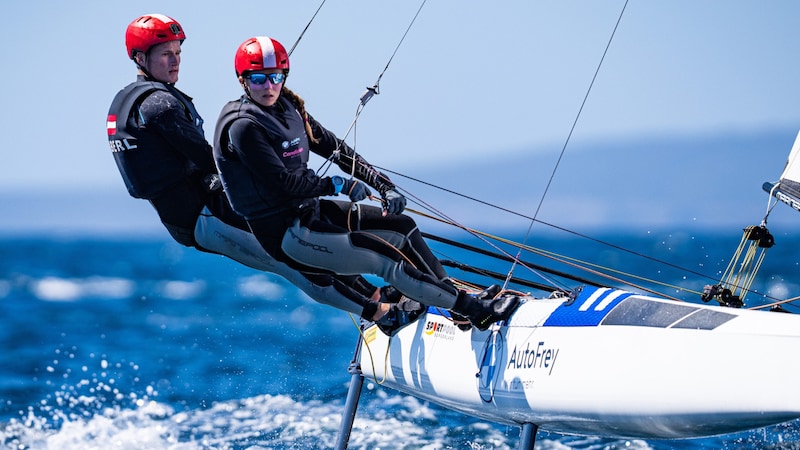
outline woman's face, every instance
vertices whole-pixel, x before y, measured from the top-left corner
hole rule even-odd
[[[266,70],[250,72],[247,76],[243,77],[243,82],[253,101],[263,106],[269,107],[275,104],[279,98],[286,76],[282,69],[268,69]]]
[[[178,80],[181,49],[180,41],[170,41],[152,46],[146,55],[140,53],[142,60],[139,62],[155,80],[167,83],[176,83]]]

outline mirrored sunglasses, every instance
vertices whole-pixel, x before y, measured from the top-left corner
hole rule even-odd
[[[286,77],[284,73],[253,73],[246,76],[252,84],[261,85],[265,84],[269,80],[271,84],[276,85],[284,82]]]

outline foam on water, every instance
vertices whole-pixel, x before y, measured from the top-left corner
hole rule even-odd
[[[39,278],[24,278],[20,281],[35,298],[45,301],[64,302],[98,299],[120,299],[132,297],[138,290],[149,288],[133,280],[124,278],[95,276],[83,278],[66,278],[54,276],[46,276]],[[286,294],[286,289],[267,275],[257,274],[239,279],[236,284],[237,294],[244,297],[271,300],[282,299]],[[208,283],[204,280],[176,280],[165,279],[156,282],[151,291],[160,297],[170,300],[185,300],[199,297],[208,291]],[[0,280],[0,298],[7,296],[12,288],[12,281]],[[308,300],[307,296],[301,292],[299,294]]]
[[[47,301],[74,301],[94,298],[113,299],[129,297],[135,288],[135,283],[131,280],[119,278],[93,277],[78,279],[69,279],[51,276],[30,281],[30,290],[36,298]]]
[[[240,294],[246,297],[257,297],[267,299],[274,299],[283,297],[285,294],[285,289],[280,285],[272,281],[268,276],[261,274],[257,274],[241,279],[237,284],[237,289]]]
[[[233,449],[238,450],[331,448],[337,439],[348,381],[347,367],[357,335],[349,315],[318,304],[279,277],[250,270],[225,259],[158,242],[74,241],[0,241],[11,258],[0,259],[0,339],[4,345],[0,375],[0,448],[18,450],[137,449],[160,450]],[[519,428],[487,423],[379,386],[374,380],[366,380],[349,445],[349,449],[437,449],[505,450],[518,448]],[[539,431],[536,450],[564,450],[755,448],[800,449],[800,421],[739,434],[683,441],[647,441],[567,436]],[[779,264],[761,268],[767,283],[759,286],[780,299],[799,288],[794,282],[796,245],[777,247]],[[680,248],[694,242],[681,236],[663,241],[663,256],[689,257],[698,253]],[[710,251],[701,268],[715,274],[724,268],[723,258]],[[671,283],[697,289],[698,280],[669,276]],[[626,268],[625,264],[609,259],[606,264]],[[697,383],[712,383],[717,373]],[[554,247],[585,248],[568,243]],[[766,381],[763,389],[780,389]],[[693,257],[681,265],[696,264]]]
[[[176,411],[170,406],[145,396],[121,395],[109,404],[99,401],[97,396],[61,392],[54,404],[41,405],[39,411],[29,410],[23,418],[10,420],[0,431],[0,441],[8,448],[20,449],[67,450],[147,449],[151,450],[260,449],[274,448],[291,449],[325,449],[334,447],[338,434],[342,411],[341,402],[297,401],[283,395],[266,395],[215,403],[210,408]],[[513,438],[481,423],[454,427],[438,425],[435,411],[413,398],[383,393],[361,406],[361,413],[355,422],[349,449],[429,449],[452,448],[454,437],[478,435],[474,438],[459,438],[470,449],[510,449]],[[386,408],[397,409],[392,415],[386,413]],[[99,385],[100,390],[107,391],[107,386]]]
[[[0,442],[5,448],[20,450],[190,450],[327,449],[333,447],[338,437],[343,409],[343,399],[325,400],[298,400],[287,395],[261,395],[215,402],[206,408],[183,408],[160,400],[161,395],[153,384],[141,384],[138,364],[131,362],[114,362],[102,355],[90,355],[88,360],[75,364],[76,353],[58,349],[51,365],[46,368],[46,384],[56,387],[55,391],[0,426]],[[347,448],[371,450],[450,449],[454,448],[511,450],[516,447],[518,431],[512,427],[500,427],[436,408],[416,398],[385,390],[375,383],[367,381]],[[574,448],[561,441],[544,437],[537,442],[537,449],[561,449]],[[646,449],[651,447],[640,441],[620,441],[620,448]],[[580,437],[580,448],[589,448],[606,441]]]
[[[175,300],[183,300],[195,298],[202,294],[206,288],[206,282],[201,280],[188,281],[176,280],[171,280],[162,282],[159,289],[161,294],[164,298]]]

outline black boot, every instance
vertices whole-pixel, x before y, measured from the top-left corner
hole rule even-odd
[[[399,302],[392,304],[388,312],[382,317],[375,322],[379,329],[388,336],[392,336],[398,332],[401,328],[413,322],[428,309],[426,306],[404,296]]]
[[[476,298],[481,300],[488,299],[493,299],[501,290],[501,286],[494,284],[487,287],[482,291],[476,295]]]
[[[472,324],[467,317],[451,310],[450,314],[456,326],[463,331],[468,331],[472,328]],[[502,289],[499,285],[494,284],[487,287],[482,291],[474,296],[479,300],[493,299],[500,291]]]
[[[463,291],[459,291],[458,297],[452,311],[468,318],[472,325],[482,331],[486,330],[495,322],[506,320],[512,315],[521,302],[518,296],[512,295],[502,296],[498,298],[480,299]]]
[[[380,297],[378,301],[381,303],[398,303],[402,299],[403,295],[397,289],[390,285],[386,285],[379,289],[380,293]]]

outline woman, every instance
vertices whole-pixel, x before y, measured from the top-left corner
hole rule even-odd
[[[405,295],[423,304],[445,308],[468,319],[477,328],[485,331],[492,323],[509,318],[521,300],[514,296],[491,299],[478,298],[454,287],[440,263],[428,248],[411,217],[400,214],[405,206],[405,200],[388,177],[376,170],[351,148],[306,113],[303,100],[284,85],[290,69],[288,55],[281,43],[268,37],[253,37],[242,43],[236,51],[235,70],[245,95],[223,106],[215,131],[214,156],[224,188],[234,210],[246,219],[255,236],[269,254],[295,268],[347,275],[372,273],[384,279]],[[351,177],[319,176],[307,167],[309,151],[332,160]],[[370,196],[369,186],[380,192],[384,209],[355,203]],[[346,194],[352,203],[332,201],[318,197]]]
[[[205,138],[202,119],[196,110],[191,98],[175,87],[179,77],[182,44],[186,37],[183,27],[173,18],[160,14],[149,14],[137,18],[128,25],[125,35],[127,57],[133,61],[137,70],[137,79],[119,92],[112,103],[108,116],[108,137],[111,149],[121,175],[131,196],[146,199],[151,203],[171,236],[180,244],[223,255],[253,268],[281,275],[317,301],[361,316],[368,320],[383,319],[382,326],[397,326],[390,319],[408,320],[401,312],[387,315],[387,311],[397,308],[377,300],[397,300],[400,296],[389,288],[378,289],[361,277],[334,277],[329,274],[303,273],[293,269],[269,256],[252,235],[246,222],[232,210],[221,188],[210,146]]]

